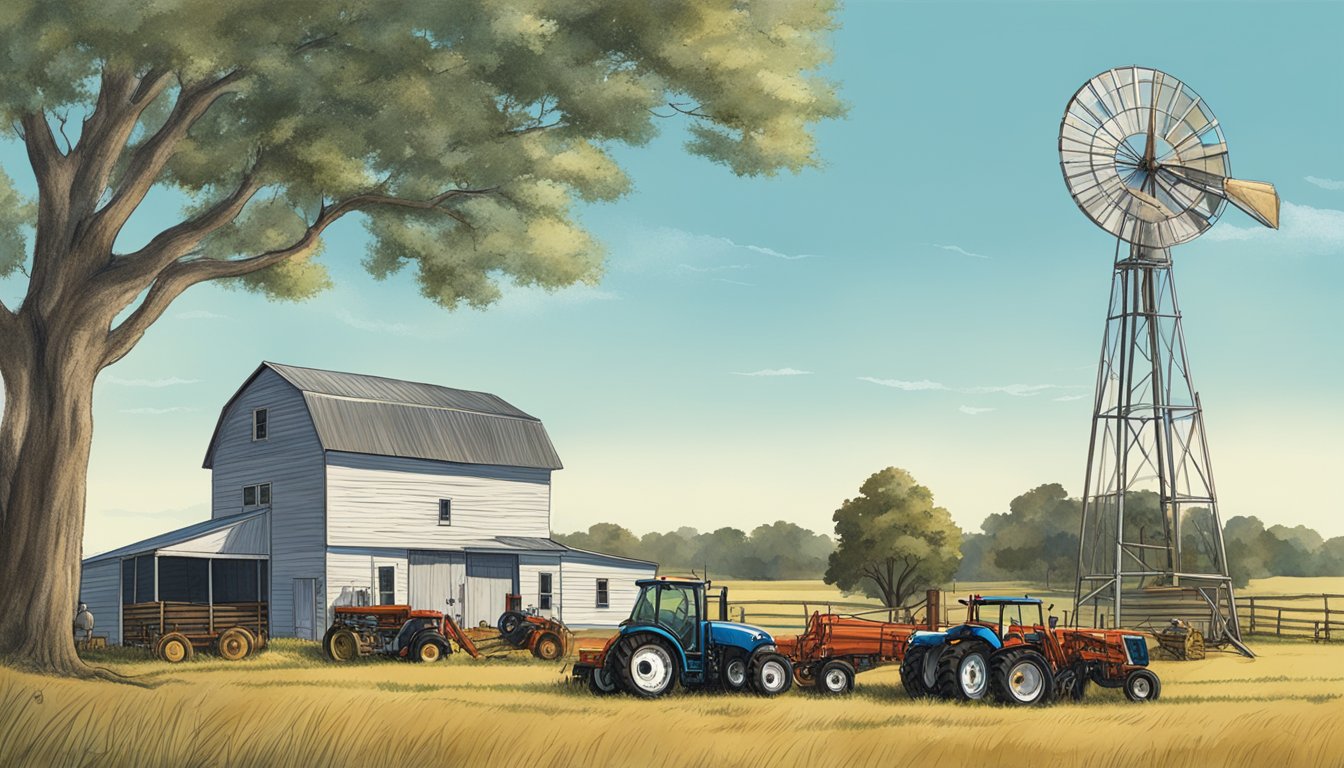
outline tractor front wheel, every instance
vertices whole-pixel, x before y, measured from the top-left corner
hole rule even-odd
[[[588,677],[588,687],[593,694],[601,696],[613,695],[620,692],[620,688],[616,674],[610,669],[606,667],[597,667],[592,669]]]
[[[191,660],[194,655],[194,649],[190,641],[183,634],[172,632],[162,636],[156,646],[156,654],[160,659],[172,663],[178,663]]]
[[[324,643],[324,649],[331,660],[339,662],[347,662],[355,660],[359,655],[359,640],[353,631],[347,628],[334,628],[327,633]]]
[[[533,654],[538,658],[547,661],[552,661],[560,658],[563,654],[563,646],[559,637],[553,633],[547,632],[540,637],[533,649]]]
[[[910,698],[925,698],[937,693],[936,676],[938,658],[943,646],[920,645],[907,649],[900,666],[900,674],[903,685]]]
[[[669,692],[675,686],[678,676],[678,668],[674,651],[667,642],[653,635],[634,635],[623,640],[615,646],[617,666],[622,688],[642,698],[657,698]]]
[[[769,697],[781,694],[789,690],[793,681],[793,672],[791,662],[781,654],[774,652],[753,654],[750,666],[750,677],[753,690],[760,695]]]
[[[836,659],[827,662],[822,666],[817,678],[818,684],[815,689],[820,693],[831,695],[843,695],[853,692],[855,681],[855,671],[853,666],[844,660]]]
[[[444,656],[444,650],[447,645],[446,640],[436,633],[428,633],[418,638],[414,645],[411,656],[412,660],[424,663],[433,663],[438,661]]]
[[[1043,705],[1051,702],[1054,685],[1053,675],[1048,662],[1041,654],[1031,650],[1013,650],[998,653],[991,659],[991,672],[994,697],[998,702],[1014,705]]]
[[[942,698],[959,701],[977,701],[983,699],[989,690],[989,648],[987,644],[977,641],[964,641],[955,645],[951,645],[939,656],[936,676],[938,693]]]
[[[721,677],[721,682],[724,688],[733,692],[740,692],[748,687],[748,662],[739,652],[728,657],[722,668]]]
[[[1124,683],[1125,696],[1132,702],[1141,702],[1154,701],[1159,698],[1161,691],[1160,679],[1152,672],[1146,669],[1137,669],[1130,672],[1126,677]]]

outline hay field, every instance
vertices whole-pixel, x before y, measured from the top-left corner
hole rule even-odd
[[[234,664],[204,657],[176,667],[115,650],[101,655],[105,666],[159,683],[154,689],[38,677],[0,668],[0,766],[364,766],[447,765],[496,766],[885,766],[920,763],[997,765],[1020,761],[1049,766],[1335,766],[1344,754],[1344,644],[1261,643],[1257,661],[1219,653],[1202,662],[1158,662],[1155,667],[1165,683],[1161,702],[1131,705],[1116,691],[1101,691],[1084,703],[1030,710],[912,701],[900,690],[897,670],[886,668],[861,675],[854,696],[829,700],[793,691],[780,698],[680,693],[652,703],[624,697],[598,698],[563,682],[562,665],[515,658],[477,662],[460,655],[432,667],[376,659],[340,668],[323,662],[314,643],[281,640],[257,658]]]

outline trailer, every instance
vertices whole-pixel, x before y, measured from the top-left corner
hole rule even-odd
[[[266,601],[210,604],[164,601],[154,601],[125,605],[122,609],[122,641],[124,645],[145,648],[162,660],[174,663],[190,660],[196,652],[210,650],[227,660],[234,661],[248,657],[267,645],[268,607]]]
[[[883,621],[866,618],[861,614],[843,616],[839,614],[814,612],[809,619],[806,630],[801,635],[778,637],[776,641],[779,651],[790,658],[794,666],[794,681],[802,687],[811,688],[822,694],[845,694],[853,690],[856,674],[886,665],[901,663],[910,640],[916,633],[930,629],[924,625]]]

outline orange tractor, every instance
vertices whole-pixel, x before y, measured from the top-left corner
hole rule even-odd
[[[334,608],[333,622],[322,640],[324,652],[334,661],[350,661],[360,656],[377,653],[420,662],[434,662],[453,651],[449,638],[476,659],[481,655],[472,638],[465,633],[451,617],[437,611],[414,610],[408,605],[385,605],[381,606],[338,606]]]
[[[936,629],[936,623],[922,624],[886,622],[863,618],[859,615],[846,616],[813,612],[803,634],[776,638],[777,649],[792,661],[795,682],[804,687],[812,687],[821,694],[844,694],[853,690],[856,674],[884,665],[901,663],[911,638],[919,631]]]
[[[1040,599],[978,596],[959,601],[968,607],[967,622],[940,632],[924,632],[910,638],[901,667],[902,682],[913,697],[934,696],[961,701],[981,700],[991,695],[1002,703],[1018,705],[1042,705],[1060,698],[1082,699],[1090,682],[1109,688],[1123,688],[1128,699],[1138,702],[1156,700],[1162,691],[1158,676],[1146,667],[1149,661],[1146,637],[1128,630],[1056,629],[1054,617],[1046,622]]]

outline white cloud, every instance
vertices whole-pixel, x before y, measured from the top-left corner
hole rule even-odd
[[[1344,181],[1330,179],[1313,176],[1308,176],[1304,179],[1309,183],[1321,188],[1334,191],[1344,190]]]
[[[775,377],[788,376],[811,375],[811,371],[802,370],[791,368],[782,368],[778,369],[764,369],[751,372],[730,372],[734,375],[753,377]]]
[[[347,309],[341,309],[336,312],[337,317],[343,324],[356,329],[369,332],[413,337],[425,335],[417,327],[403,323],[394,323],[381,320],[360,317],[355,315]]]
[[[744,252],[767,257],[774,261],[793,262],[823,257],[808,253],[792,254],[762,245],[738,243],[727,237],[699,234],[676,228],[632,226],[611,244],[611,263],[614,268],[629,272],[674,274],[686,277],[693,274],[723,271],[752,269],[762,265],[761,261],[743,263]]]
[[[756,283],[752,283],[734,280],[719,277],[713,279],[716,281],[739,286],[750,287],[755,287]]]
[[[597,302],[615,301],[621,298],[618,293],[602,289],[592,285],[578,284],[556,290],[548,290],[544,288],[527,286],[512,286],[506,287],[500,300],[494,305],[482,311],[487,312],[511,312],[529,314],[537,313],[553,307],[582,305]]]
[[[948,391],[949,387],[943,384],[927,380],[911,381],[892,379],[883,379],[867,376],[858,378],[859,380],[905,391]]]
[[[108,383],[121,386],[151,388],[161,388],[179,385],[200,383],[198,379],[186,379],[178,377],[173,377],[157,379],[127,379],[112,375],[106,375],[101,379]]]
[[[146,415],[161,415],[173,413],[181,413],[197,411],[199,409],[192,407],[177,406],[175,407],[158,408],[152,407],[140,407],[120,410],[120,413]]]
[[[1059,402],[1068,402],[1080,400],[1086,398],[1087,395],[1077,394],[1075,395],[1063,395],[1053,398],[1054,401]]]
[[[735,247],[742,248],[765,255],[785,260],[799,260],[813,258],[820,258],[820,256],[815,254],[802,254],[792,255],[783,253],[767,247],[748,244],[744,245],[738,244],[724,237],[726,242]]]
[[[958,410],[964,414],[973,416],[984,413],[990,412],[995,410],[995,408],[989,407],[976,407],[964,405],[961,405]]]
[[[965,249],[960,246],[952,244],[942,244],[932,243],[933,247],[971,257],[981,259],[988,259],[988,256],[972,252]]]
[[[1344,249],[1344,211],[1295,204],[1284,201],[1281,205],[1280,229],[1276,231],[1259,225],[1241,226],[1222,222],[1210,229],[1203,238],[1214,242],[1251,242],[1265,246],[1285,255],[1325,255],[1337,253]]]
[[[702,267],[683,263],[679,265],[679,269],[686,271],[700,273],[709,273],[736,270],[750,269],[749,265],[741,264],[730,264]]]
[[[201,309],[199,310],[190,310],[173,314],[173,317],[177,319],[194,320],[200,319],[204,320],[221,319],[228,319],[228,316],[216,313],[206,310]]]
[[[1030,397],[1038,395],[1046,391],[1056,389],[1070,389],[1076,387],[1067,387],[1062,385],[1046,384],[1031,385],[1021,384],[1012,384],[996,386],[981,386],[966,388],[958,391],[977,394],[984,393],[999,393],[1011,395],[1017,397]]]

